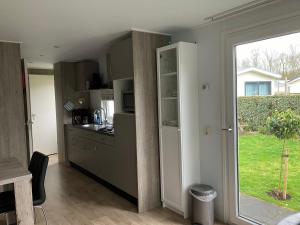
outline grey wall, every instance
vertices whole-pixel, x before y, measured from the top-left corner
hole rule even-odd
[[[257,9],[251,12],[231,18],[227,20],[190,30],[174,34],[173,38],[173,42],[181,41],[194,42],[199,43],[199,87],[205,83],[209,83],[210,87],[208,91],[200,91],[200,95],[199,99],[200,105],[200,131],[201,131],[207,126],[211,126],[211,134],[207,136],[202,131],[200,137],[201,146],[200,151],[201,159],[200,164],[201,182],[211,185],[217,190],[218,194],[216,201],[216,215],[219,220],[224,220],[224,208],[228,207],[224,203],[223,182],[224,176],[222,154],[222,142],[223,136],[221,130],[221,107],[222,93],[221,95],[222,85],[221,79],[222,73],[221,59],[222,43],[221,36],[222,32],[259,23],[263,21],[294,12],[300,11],[300,0],[286,0],[264,8]]]

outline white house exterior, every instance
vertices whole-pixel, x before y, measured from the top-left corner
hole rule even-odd
[[[280,92],[284,92],[284,81],[281,80],[282,76],[278,74],[275,74],[270,72],[255,68],[249,68],[238,72],[237,77],[237,96],[262,96],[273,95],[276,93]]]
[[[298,77],[294,79],[289,81],[288,83],[289,93],[292,94],[300,94],[300,77]]]

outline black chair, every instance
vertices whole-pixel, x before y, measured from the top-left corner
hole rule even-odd
[[[28,170],[32,173],[32,190],[33,202],[33,206],[41,209],[46,222],[46,224],[48,224],[45,212],[42,206],[46,199],[46,194],[44,184],[49,158],[45,155],[39,152],[34,152],[32,156]],[[14,191],[6,191],[8,192],[4,192],[0,193],[0,214],[15,211],[15,202]]]

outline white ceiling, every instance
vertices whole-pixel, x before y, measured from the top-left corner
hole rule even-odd
[[[0,5],[0,40],[22,42],[22,56],[29,61],[36,62],[47,62],[52,63],[61,60],[76,60],[90,58],[97,58],[102,50],[107,46],[109,42],[131,29],[135,28],[158,32],[168,33],[172,33],[199,25],[204,22],[204,18],[252,1],[253,0],[20,0],[1,0]],[[60,48],[53,48],[56,44]]]

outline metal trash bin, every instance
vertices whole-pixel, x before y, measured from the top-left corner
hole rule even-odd
[[[193,185],[190,189],[190,193],[192,197],[192,223],[195,224],[210,225],[214,225],[214,200],[217,196],[217,194],[215,190],[210,186],[202,184],[196,184],[198,185]]]

